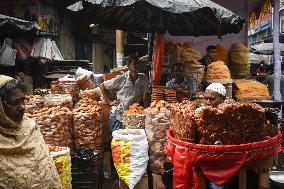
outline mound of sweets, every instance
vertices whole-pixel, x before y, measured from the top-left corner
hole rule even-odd
[[[126,115],[133,114],[144,114],[144,108],[137,103],[132,104],[134,105],[129,106],[128,110],[124,111],[125,116]]]
[[[170,115],[169,107],[170,109],[170,104],[165,101],[160,101],[158,102],[154,101],[149,108],[145,109],[145,113],[146,117],[145,122],[145,128],[150,148],[149,149],[149,164],[150,168],[153,173],[161,173],[165,171],[163,165],[167,161],[167,156],[165,152],[164,151],[165,144],[167,140],[166,137],[166,133],[168,129],[169,129],[171,125],[170,118],[169,119]]]
[[[42,134],[46,143],[49,144],[57,146],[71,147],[72,143],[72,126],[73,120],[72,113],[68,108],[64,107],[56,106],[58,107],[43,108],[39,110],[35,111],[31,114],[25,114],[28,116],[34,119],[38,126],[39,126],[41,134]]]
[[[92,80],[91,79],[89,75],[82,75],[80,76],[76,79],[76,83],[82,90],[93,89],[96,87]]]
[[[171,115],[170,117],[172,125],[173,133],[174,137],[181,140],[189,142],[195,142],[196,130],[197,125],[196,124],[196,117],[194,112],[195,110],[195,106],[191,103],[188,101],[183,101],[182,103],[178,103],[172,104],[170,109],[171,111]]]
[[[144,108],[137,103],[133,104],[134,105],[129,106],[128,110],[124,111],[124,117],[122,121],[123,125],[128,129],[140,129],[145,128],[145,121]]]
[[[43,106],[43,101],[44,101],[42,96],[38,95],[31,95],[26,97],[27,99],[25,112],[28,113],[33,113],[33,112],[38,110],[42,108]]]
[[[277,125],[277,121],[273,120],[273,116],[269,116],[266,112],[264,108],[254,103],[223,103],[218,108],[206,107],[201,111],[196,113],[189,102],[182,104],[175,104],[172,110],[171,121],[172,119],[174,137],[178,139],[190,142],[194,141],[203,144],[241,144],[259,141],[267,139],[276,135],[278,131]]]

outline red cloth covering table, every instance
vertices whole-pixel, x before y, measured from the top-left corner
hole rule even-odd
[[[254,161],[275,155],[283,150],[281,145],[282,137],[280,132],[274,137],[267,140],[245,144],[237,145],[205,145],[186,142],[173,138],[172,130],[168,130],[167,135],[168,139],[165,148],[168,158],[174,165],[174,169],[173,178],[174,176],[173,185],[174,189],[199,189],[198,175],[197,174],[196,167],[198,166],[205,178],[218,185],[222,185],[238,172],[243,165],[249,162]]]

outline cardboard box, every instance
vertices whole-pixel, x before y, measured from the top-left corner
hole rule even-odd
[[[162,180],[162,176],[161,175],[153,174],[152,173],[153,181],[153,189],[166,189],[166,188],[163,183]]]
[[[148,184],[148,176],[146,175],[141,178],[141,179],[134,188],[135,189],[149,189]],[[129,188],[120,178],[119,180],[119,188],[122,189],[129,189]]]

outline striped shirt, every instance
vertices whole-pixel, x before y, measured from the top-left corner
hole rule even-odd
[[[189,90],[189,95],[192,96],[196,91],[196,85],[194,80],[190,78],[186,77],[185,77],[184,81],[181,83],[177,83],[174,78],[166,83],[166,87],[173,88],[178,88],[180,87],[185,88]]]

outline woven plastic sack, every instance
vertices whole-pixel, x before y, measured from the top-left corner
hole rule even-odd
[[[71,187],[71,164],[70,149],[68,148],[61,148],[61,151],[55,152],[50,152],[50,154],[53,159],[55,165],[57,169],[57,172],[61,181],[61,183],[64,189],[70,189]]]
[[[120,130],[117,130],[112,133],[113,137],[111,147],[112,145],[112,155],[115,167],[120,179],[124,181],[128,185],[130,189],[133,189],[135,186],[141,179],[146,172],[148,160],[149,160],[148,153],[148,143],[145,131],[142,129],[124,129]]]

